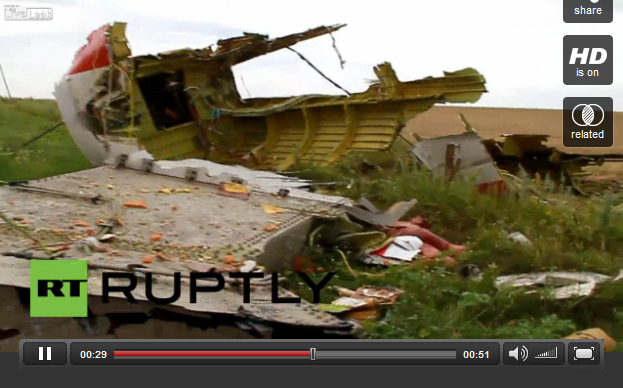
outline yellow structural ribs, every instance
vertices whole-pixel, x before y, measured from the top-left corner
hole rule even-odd
[[[379,81],[364,92],[346,97],[322,96],[313,96],[285,111],[272,113],[265,117],[267,130],[266,140],[254,153],[258,168],[266,169],[285,170],[297,161],[316,164],[327,164],[335,162],[348,153],[358,151],[382,151],[390,147],[407,121],[431,108],[435,103],[454,102],[476,102],[485,90],[485,78],[473,69],[467,69],[438,78],[427,78],[422,80],[402,83],[397,79],[390,65],[386,63],[375,68]]]

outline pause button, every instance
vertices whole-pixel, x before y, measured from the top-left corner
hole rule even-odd
[[[22,360],[25,365],[65,365],[67,361],[67,345],[63,342],[24,342],[21,350],[22,356]]]
[[[43,361],[45,359],[46,361],[50,361],[52,360],[51,355],[52,357],[52,347],[48,346],[48,347],[39,346],[38,348],[39,352],[39,361]]]

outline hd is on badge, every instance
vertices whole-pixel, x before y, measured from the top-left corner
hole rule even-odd
[[[566,35],[563,40],[563,81],[565,85],[611,85],[613,82],[613,37],[609,35]]]
[[[581,147],[585,148],[596,147],[611,147],[613,144],[613,99],[609,97],[568,97],[563,100],[563,145],[566,147]]]

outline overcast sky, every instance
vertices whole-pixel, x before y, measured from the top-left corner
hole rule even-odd
[[[364,91],[368,80],[374,78],[373,66],[384,61],[392,62],[400,80],[417,79],[473,66],[486,76],[488,92],[476,105],[481,106],[541,108],[561,108],[565,96],[612,96],[616,111],[623,111],[623,73],[618,65],[623,51],[623,0],[615,0],[614,22],[607,24],[565,24],[562,19],[563,0],[315,0],[94,0],[0,1],[0,5],[53,7],[53,21],[0,21],[0,60],[13,95],[19,97],[52,98],[53,86],[68,69],[77,49],[84,44],[89,33],[104,24],[116,21],[128,22],[127,34],[135,55],[154,53],[183,47],[198,48],[208,46],[220,39],[238,35],[244,31],[263,33],[273,37],[301,31],[321,25],[345,23],[349,26],[333,34],[346,64],[342,70],[328,35],[294,46],[333,80],[351,92]],[[248,62],[234,68],[242,97],[285,96],[307,93],[340,94],[339,90],[322,78],[292,52],[284,50]],[[614,35],[614,85],[606,86],[566,86],[562,80],[563,35]],[[6,96],[5,86],[0,83],[0,95]]]

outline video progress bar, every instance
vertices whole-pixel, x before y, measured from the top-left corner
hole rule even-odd
[[[311,360],[326,359],[324,360],[355,359],[382,360],[393,359],[425,359],[432,360],[447,359],[456,360],[456,350],[318,350],[313,348],[305,351],[245,350],[233,351],[212,350],[208,351],[140,350],[114,350],[114,359],[156,359],[209,358],[242,358],[246,359],[287,358],[298,359],[307,358]]]
[[[280,357],[311,358],[311,350],[301,351],[259,351],[255,350],[229,351],[162,351],[158,350],[154,351],[114,350],[114,358],[150,359],[159,358],[193,358],[216,357],[239,357],[250,358]]]

